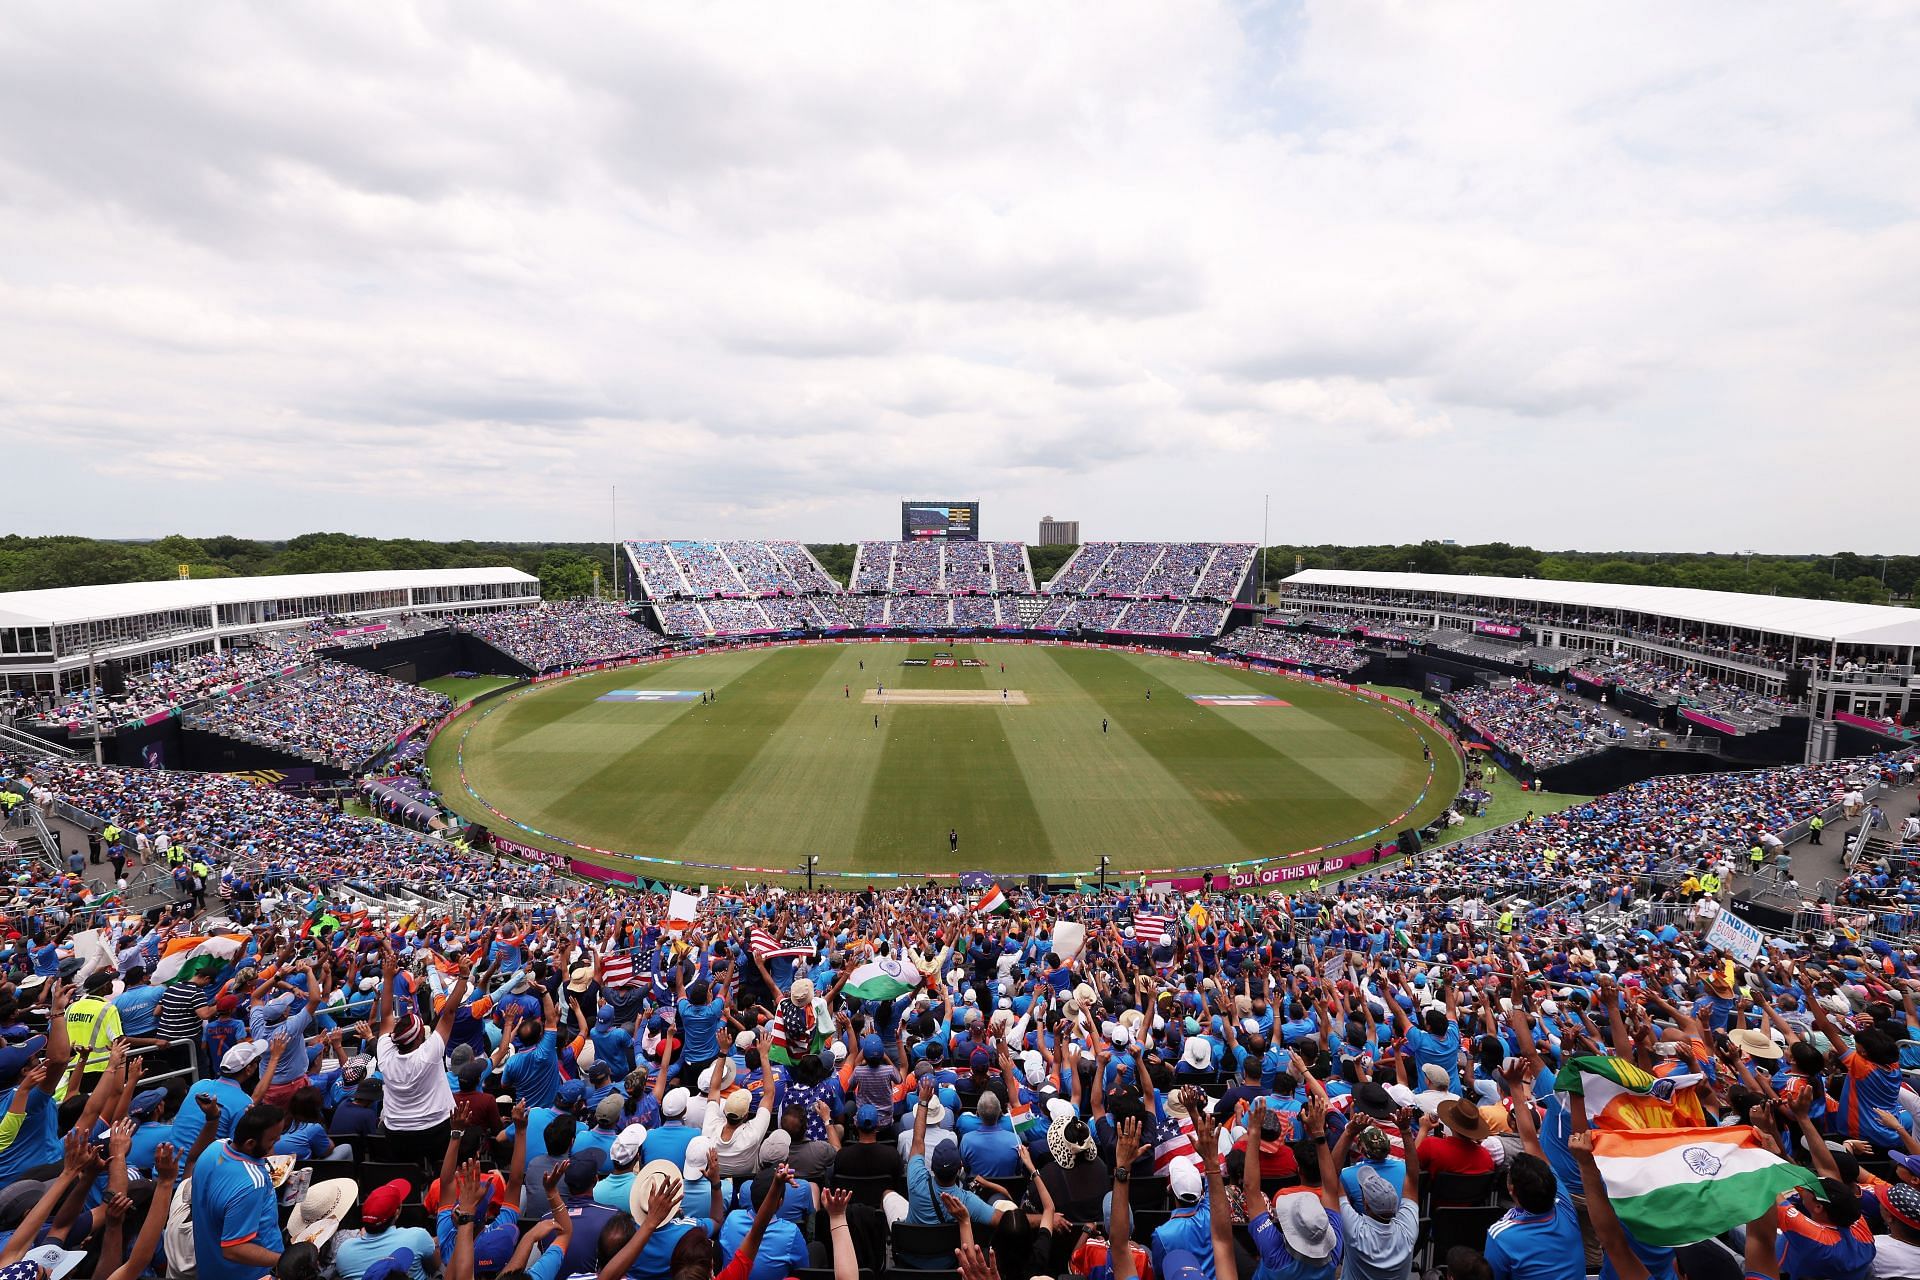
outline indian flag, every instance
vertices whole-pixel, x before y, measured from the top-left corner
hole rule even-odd
[[[153,979],[157,985],[189,980],[200,972],[224,968],[239,955],[247,940],[244,934],[220,934],[222,935],[176,937],[167,943],[153,973]]]
[[[1658,1079],[1632,1063],[1617,1057],[1588,1055],[1573,1058],[1564,1065],[1555,1079],[1555,1091],[1564,1095],[1583,1097],[1589,1125],[1596,1129],[1655,1130],[1704,1123],[1704,1117],[1692,1088],[1704,1078],[1697,1074],[1680,1074]]]
[[[1797,1187],[1819,1191],[1812,1172],[1783,1160],[1763,1148],[1751,1125],[1650,1130],[1595,1130],[1592,1139],[1595,1161],[1618,1218],[1635,1239],[1644,1244],[1672,1247],[1703,1241],[1770,1210],[1779,1196]]]
[[[1005,913],[1011,910],[1011,903],[996,884],[974,906],[974,913],[980,915],[989,915]]]
[[[1024,1138],[1040,1122],[1029,1103],[1023,1102],[1016,1102],[1008,1113],[1014,1132]]]
[[[911,965],[890,957],[884,957],[864,964],[853,971],[842,993],[846,999],[866,1001],[883,1001],[895,999],[912,991],[920,985],[922,975]]]
[[[699,896],[678,890],[670,891],[668,927],[670,931],[682,931],[696,924],[698,918]]]

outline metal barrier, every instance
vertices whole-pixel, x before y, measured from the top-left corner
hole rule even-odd
[[[190,1085],[200,1078],[200,1046],[196,1039],[170,1041],[164,1045],[143,1046],[127,1050],[127,1059],[141,1058],[165,1052],[184,1045],[188,1052],[188,1066],[166,1072],[141,1075],[140,1083],[144,1089],[177,1079],[185,1079]]]

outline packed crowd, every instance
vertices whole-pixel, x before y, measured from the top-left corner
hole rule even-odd
[[[838,592],[838,588],[801,544],[793,541],[742,541],[629,541],[623,544],[631,564],[636,568],[649,598],[656,600],[684,597],[803,595]]]
[[[956,596],[952,602],[953,625],[960,628],[991,628],[1003,625],[998,599],[991,596],[976,596]],[[1005,625],[1017,625],[1017,615]]]
[[[185,715],[185,725],[286,752],[352,772],[391,747],[404,732],[441,717],[453,704],[445,695],[343,663],[322,661],[199,705]]]
[[[95,713],[103,726],[137,723],[151,716],[193,704],[234,686],[281,672],[301,662],[320,640],[317,632],[302,627],[278,632],[266,632],[250,638],[244,647],[228,647],[218,654],[211,651],[172,661],[154,661],[147,671],[126,675],[123,694],[108,695],[97,686],[68,695],[64,700],[34,717],[43,724],[91,726]]]
[[[1255,625],[1240,627],[1222,637],[1213,647],[1215,651],[1231,657],[1263,660],[1287,666],[1303,667],[1345,675],[1351,674],[1369,660],[1354,641],[1272,626]]]
[[[850,590],[857,592],[948,594],[1033,593],[1034,587],[1023,544],[1016,542],[875,541],[859,543]]]
[[[1095,595],[1125,597],[1170,597],[1186,599],[1230,599],[1237,593],[1252,565],[1256,548],[1249,544],[1181,543],[1085,543],[1045,588],[1049,595]]]
[[[1554,767],[1598,752],[1631,735],[1632,729],[1621,719],[1582,699],[1522,680],[1508,680],[1489,685],[1458,686],[1442,699],[1462,720],[1499,747],[1538,770]]]
[[[764,633],[773,628],[757,601],[738,599],[711,599],[702,605],[712,631],[723,634],[747,634]]]
[[[662,637],[633,619],[627,607],[613,601],[582,600],[545,602],[535,609],[499,611],[470,615],[460,620],[460,627],[538,674],[613,658],[653,652],[664,646]]]
[[[1911,1276],[1920,1262],[1920,1104],[1900,1068],[1920,1047],[1915,952],[1809,935],[1739,963],[1705,945],[1709,914],[1646,931],[1619,907],[1725,862],[1726,851],[1824,810],[1875,770],[1894,780],[1907,762],[1894,757],[1746,774],[1662,779],[1332,888],[1309,880],[1288,896],[1202,889],[1169,899],[1132,884],[1063,896],[927,887],[709,894],[690,913],[674,898],[585,886],[457,851],[429,860],[403,832],[370,843],[415,854],[369,864],[365,822],[323,849],[305,843],[310,816],[263,835],[286,894],[271,914],[198,932],[182,918],[78,912],[28,875],[10,885],[0,987],[0,1279],[55,1277],[84,1262],[98,1276],[265,1277],[748,1280],[957,1269],[965,1280],[1072,1275],[1179,1280],[1408,1280],[1418,1270],[1494,1280],[1740,1274],[1760,1278]],[[29,786],[105,813],[229,834],[279,800],[106,770],[38,766]],[[334,891],[372,879],[427,891],[445,906],[384,916],[345,909]]]
[[[896,595],[891,599],[888,612],[889,626],[904,628],[945,628],[953,625],[949,599],[939,596]]]
[[[1695,671],[1679,669],[1647,658],[1596,655],[1578,663],[1578,669],[1596,683],[1615,685],[1661,706],[1685,707],[1774,721],[1805,708],[1788,700],[1760,693]]]

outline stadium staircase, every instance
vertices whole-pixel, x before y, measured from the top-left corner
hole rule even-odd
[[[14,729],[9,726],[0,726],[0,750],[8,754],[42,758],[50,757],[68,760],[81,759],[81,753],[65,745],[55,743],[43,738]]]

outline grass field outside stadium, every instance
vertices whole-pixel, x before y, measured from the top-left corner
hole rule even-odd
[[[723,872],[586,853],[577,848],[731,867],[788,869],[817,853],[821,872],[917,874],[982,870],[1005,874],[1092,870],[1104,852],[1112,871],[1246,862],[1333,844],[1382,827],[1419,826],[1437,817],[1460,788],[1460,763],[1444,736],[1405,713],[1326,685],[1129,650],[977,643],[930,642],[753,647],[605,671],[522,690],[481,704],[442,730],[429,753],[437,788],[456,811],[517,840],[655,878],[715,882]],[[931,666],[937,654],[982,665]]]

